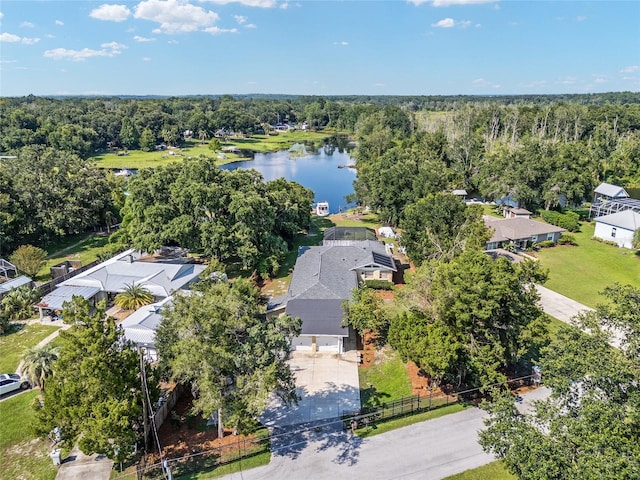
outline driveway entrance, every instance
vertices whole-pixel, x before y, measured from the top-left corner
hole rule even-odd
[[[296,391],[301,398],[298,405],[288,408],[275,401],[263,415],[263,422],[269,427],[281,427],[339,417],[342,413],[360,410],[360,400],[357,356],[355,350],[343,355],[324,353],[313,353],[301,351],[293,351],[289,363],[296,377]]]

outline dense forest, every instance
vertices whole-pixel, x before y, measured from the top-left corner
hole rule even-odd
[[[142,199],[134,192],[147,190],[133,185],[129,196],[125,196],[125,185],[108,173],[94,167],[90,157],[111,147],[151,150],[160,142],[178,146],[186,130],[203,141],[210,141],[220,129],[250,135],[266,132],[272,124],[306,122],[311,130],[330,130],[352,136],[357,142],[355,153],[358,171],[354,197],[360,204],[369,206],[391,225],[403,225],[405,209],[427,196],[447,189],[462,188],[489,200],[508,197],[528,208],[556,209],[590,200],[592,189],[602,180],[629,186],[640,186],[640,94],[634,92],[582,95],[478,97],[367,97],[219,96],[152,98],[53,98],[29,97],[0,99],[0,249],[2,255],[27,242],[43,246],[66,235],[116,223]],[[184,212],[176,208],[174,213],[161,215],[164,223],[175,226]],[[159,236],[152,241],[178,242],[190,236],[183,234],[176,236]],[[273,262],[271,253],[264,258],[242,261],[248,265]],[[138,182],[152,182],[162,172],[143,174]],[[137,235],[120,235],[124,241],[143,246]],[[270,252],[282,250],[281,246],[267,248]],[[268,195],[258,188],[257,195]]]

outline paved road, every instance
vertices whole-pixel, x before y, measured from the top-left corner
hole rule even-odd
[[[302,433],[289,432],[274,438],[271,464],[224,477],[228,480],[246,480],[295,479],[334,480],[346,478],[363,478],[369,480],[438,480],[457,473],[484,465],[494,460],[492,456],[483,452],[477,441],[477,433],[484,425],[485,412],[474,407],[464,411],[389,432],[366,439],[362,439],[340,429],[324,427],[319,433],[312,429]],[[531,398],[543,398],[549,390],[542,388],[526,394],[521,408],[526,408]]]

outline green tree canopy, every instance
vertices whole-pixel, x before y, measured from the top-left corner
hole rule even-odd
[[[590,333],[584,333],[578,328],[565,327],[559,331],[556,340],[544,350],[540,364],[545,384],[552,389],[551,398],[535,404],[531,412],[522,415],[515,407],[511,396],[502,397],[488,407],[491,415],[487,422],[488,429],[480,433],[480,441],[486,451],[493,453],[503,460],[508,469],[520,479],[628,479],[637,478],[640,471],[640,356],[637,348],[640,335],[640,289],[628,286],[608,289],[605,293],[612,302],[601,306],[596,311],[578,318],[576,324]],[[601,329],[603,325],[616,327],[622,340],[621,349],[610,347],[611,334]]]
[[[352,299],[344,301],[342,306],[345,316],[343,325],[346,326],[350,325],[362,336],[367,328],[377,335],[384,339],[386,335],[389,324],[389,318],[387,313],[384,308],[384,303],[381,297],[376,295],[375,291],[369,288],[363,287],[352,290]]]
[[[10,255],[10,260],[18,269],[20,271],[31,277],[35,277],[46,262],[47,252],[40,248],[30,245],[21,245]]]
[[[407,206],[401,223],[402,233],[402,244],[406,247],[409,257],[418,264],[430,259],[443,260],[449,260],[468,248],[483,248],[490,235],[482,219],[482,211],[480,206],[476,205],[467,206],[461,198],[447,193],[435,193]]]
[[[296,183],[279,180],[265,183],[259,173],[253,170],[240,170],[228,171],[217,168],[213,160],[201,157],[141,172],[129,182],[129,195],[123,212],[124,218],[118,236],[130,241],[136,248],[152,251],[164,245],[179,245],[218,258],[224,263],[239,262],[248,270],[255,270],[264,277],[276,272],[287,251],[287,243],[301,230],[309,226],[310,208],[313,198],[312,192]]]
[[[457,385],[480,386],[504,380],[507,369],[514,367],[545,332],[542,313],[537,304],[538,296],[533,283],[544,280],[545,276],[537,264],[526,261],[519,264],[512,264],[504,258],[494,260],[483,252],[467,250],[449,263],[429,263],[422,266],[417,275],[410,276],[401,303],[409,311],[392,319],[389,335],[390,342],[405,359],[413,360],[435,381],[442,379]],[[425,277],[432,274],[431,282]]]
[[[301,322],[286,315],[265,319],[258,291],[249,281],[240,279],[230,284],[226,282],[203,282],[199,289],[189,296],[176,295],[171,308],[163,310],[163,319],[157,331],[156,343],[161,361],[174,380],[191,384],[194,395],[194,411],[208,418],[218,411],[220,420],[243,432],[255,425],[255,421],[265,408],[270,394],[274,392],[286,403],[296,402],[294,377],[285,360],[290,350],[290,339],[300,333]],[[224,423],[219,420],[219,429]]]
[[[82,451],[88,454],[101,453],[113,459],[121,459],[133,452],[134,445],[143,435],[143,391],[139,357],[131,344],[124,339],[122,331],[116,325],[114,319],[106,315],[104,301],[97,304],[95,309],[81,297],[74,297],[72,301],[66,303],[63,313],[64,319],[71,327],[60,332],[59,356],[52,368],[53,374],[44,393],[44,405],[36,409],[36,431],[45,436],[56,426],[62,428],[63,438],[78,442]],[[148,384],[152,390],[156,382],[149,380]],[[157,396],[153,392],[150,395],[153,402]]]
[[[114,302],[116,305],[126,310],[136,310],[145,305],[152,303],[154,298],[148,289],[138,284],[131,283],[126,286],[124,291],[116,295]]]

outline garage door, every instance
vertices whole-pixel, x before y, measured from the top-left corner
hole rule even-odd
[[[311,351],[312,347],[312,338],[307,336],[300,336],[293,339],[292,344],[292,350],[303,351]]]
[[[317,352],[326,352],[339,353],[340,337],[321,337],[316,337],[317,347]]]

